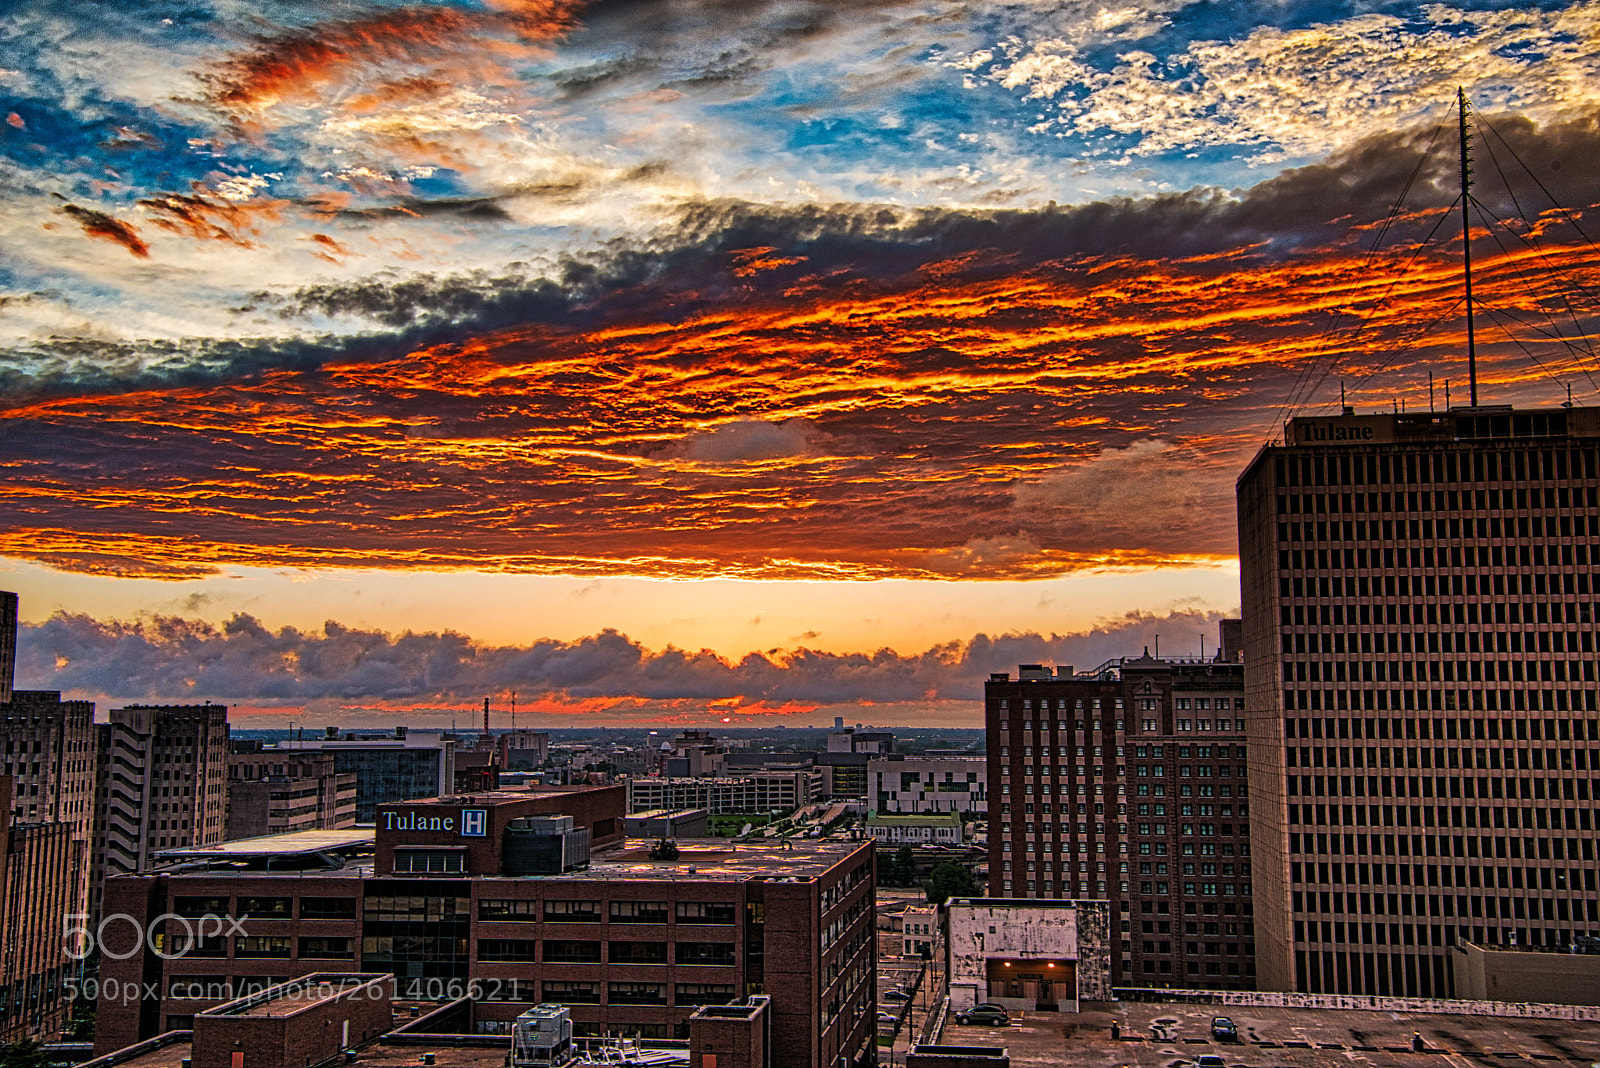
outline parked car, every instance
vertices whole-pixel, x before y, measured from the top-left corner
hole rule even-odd
[[[1009,1016],[1005,1010],[999,1006],[991,1004],[979,1004],[970,1009],[964,1011],[957,1014],[956,1023],[966,1025],[1004,1026],[1009,1024]]]
[[[1230,1018],[1220,1016],[1212,1019],[1211,1030],[1213,1038],[1219,1041],[1235,1041],[1238,1037],[1237,1027]]]
[[[900,990],[890,990],[881,995],[882,1000],[892,1002],[904,1002],[910,1000],[910,995],[904,991]]]
[[[1196,1068],[1226,1068],[1226,1064],[1224,1058],[1219,1055],[1209,1054],[1199,1056],[1196,1060]]]

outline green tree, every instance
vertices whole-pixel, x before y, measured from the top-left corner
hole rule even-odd
[[[667,861],[676,861],[680,855],[679,849],[674,840],[663,838],[657,841],[652,847],[649,854],[650,860]]]
[[[38,1041],[28,1038],[0,1049],[0,1068],[42,1068],[45,1062],[45,1058]]]
[[[979,896],[981,891],[969,870],[961,864],[949,860],[936,863],[931,871],[929,880],[924,885],[929,902],[941,905],[952,897],[964,897]]]
[[[893,855],[890,865],[892,884],[899,887],[909,887],[914,885],[915,879],[915,860],[913,850],[908,846],[901,846]]]

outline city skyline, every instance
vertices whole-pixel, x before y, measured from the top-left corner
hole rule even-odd
[[[1475,103],[1477,194],[1487,219],[1532,214],[1531,225],[1477,236],[1478,298],[1517,325],[1514,340],[1479,321],[1484,400],[1547,405],[1596,395],[1587,357],[1525,348],[1567,283],[1600,282],[1600,256],[1565,212],[1600,203],[1600,9],[1592,4],[1430,5],[961,2],[790,5],[495,3],[145,6],[138,12],[40,1],[0,18],[17,49],[1,71],[0,165],[10,181],[0,286],[1,587],[22,593],[21,684],[109,702],[220,700],[276,720],[435,723],[513,688],[527,712],[611,722],[729,719],[980,722],[981,678],[1022,661],[1094,664],[1154,642],[1187,656],[1239,607],[1232,482],[1290,409],[1425,407],[1465,398],[1458,234],[1421,247],[1456,194],[1452,107],[1458,83]]]

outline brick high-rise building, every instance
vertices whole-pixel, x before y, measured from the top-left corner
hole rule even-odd
[[[986,687],[990,894],[999,898],[1104,899],[1111,902],[1113,981],[1121,985],[1252,989],[1254,948],[1242,664],[1219,653],[1216,659],[1122,658],[1083,674],[1024,664],[1015,680],[1005,673],[992,674]]]
[[[1286,426],[1285,445],[1264,448],[1238,481],[1259,979],[1264,989],[1450,997],[1449,947],[1458,943],[1552,947],[1600,930],[1600,865],[1595,836],[1600,827],[1600,712],[1597,708],[1596,585],[1600,563],[1600,409],[1516,410],[1480,408],[1437,413],[1296,418]]]
[[[39,1035],[49,1037],[62,1026],[71,1003],[63,984],[75,964],[64,951],[63,925],[88,926],[68,918],[78,903],[71,877],[80,850],[73,837],[73,825],[61,822],[13,822],[10,801],[14,780],[0,775],[0,1045]]]

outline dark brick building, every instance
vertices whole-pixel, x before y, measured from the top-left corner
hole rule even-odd
[[[1016,678],[995,673],[986,685],[986,722],[988,734],[990,894],[997,897],[1106,900],[1112,904],[1114,982],[1123,985],[1248,989],[1254,986],[1254,942],[1242,666],[1226,648],[1214,659],[1171,660],[1146,656],[1117,660],[1082,675],[1024,664]]]
[[[537,1002],[568,1005],[577,1035],[684,1036],[695,1009],[766,992],[773,1034],[784,1036],[772,1053],[775,1066],[828,1068],[871,1061],[875,1022],[874,857],[869,842],[733,843],[721,840],[681,841],[676,861],[650,859],[650,842],[620,841],[621,789],[409,802],[380,806],[372,855],[322,870],[268,872],[261,866],[310,864],[284,856],[234,857],[232,869],[128,876],[107,881],[107,911],[128,914],[140,925],[164,915],[165,954],[134,950],[109,929],[102,979],[155,984],[163,996],[142,1008],[101,997],[96,1051],[116,1049],[188,1021],[223,996],[310,971],[334,968],[395,974],[399,997],[444,1000],[469,994],[478,1000],[474,1026],[481,1032],[505,1032],[519,1013]],[[210,938],[189,937],[206,913],[232,917]]]

